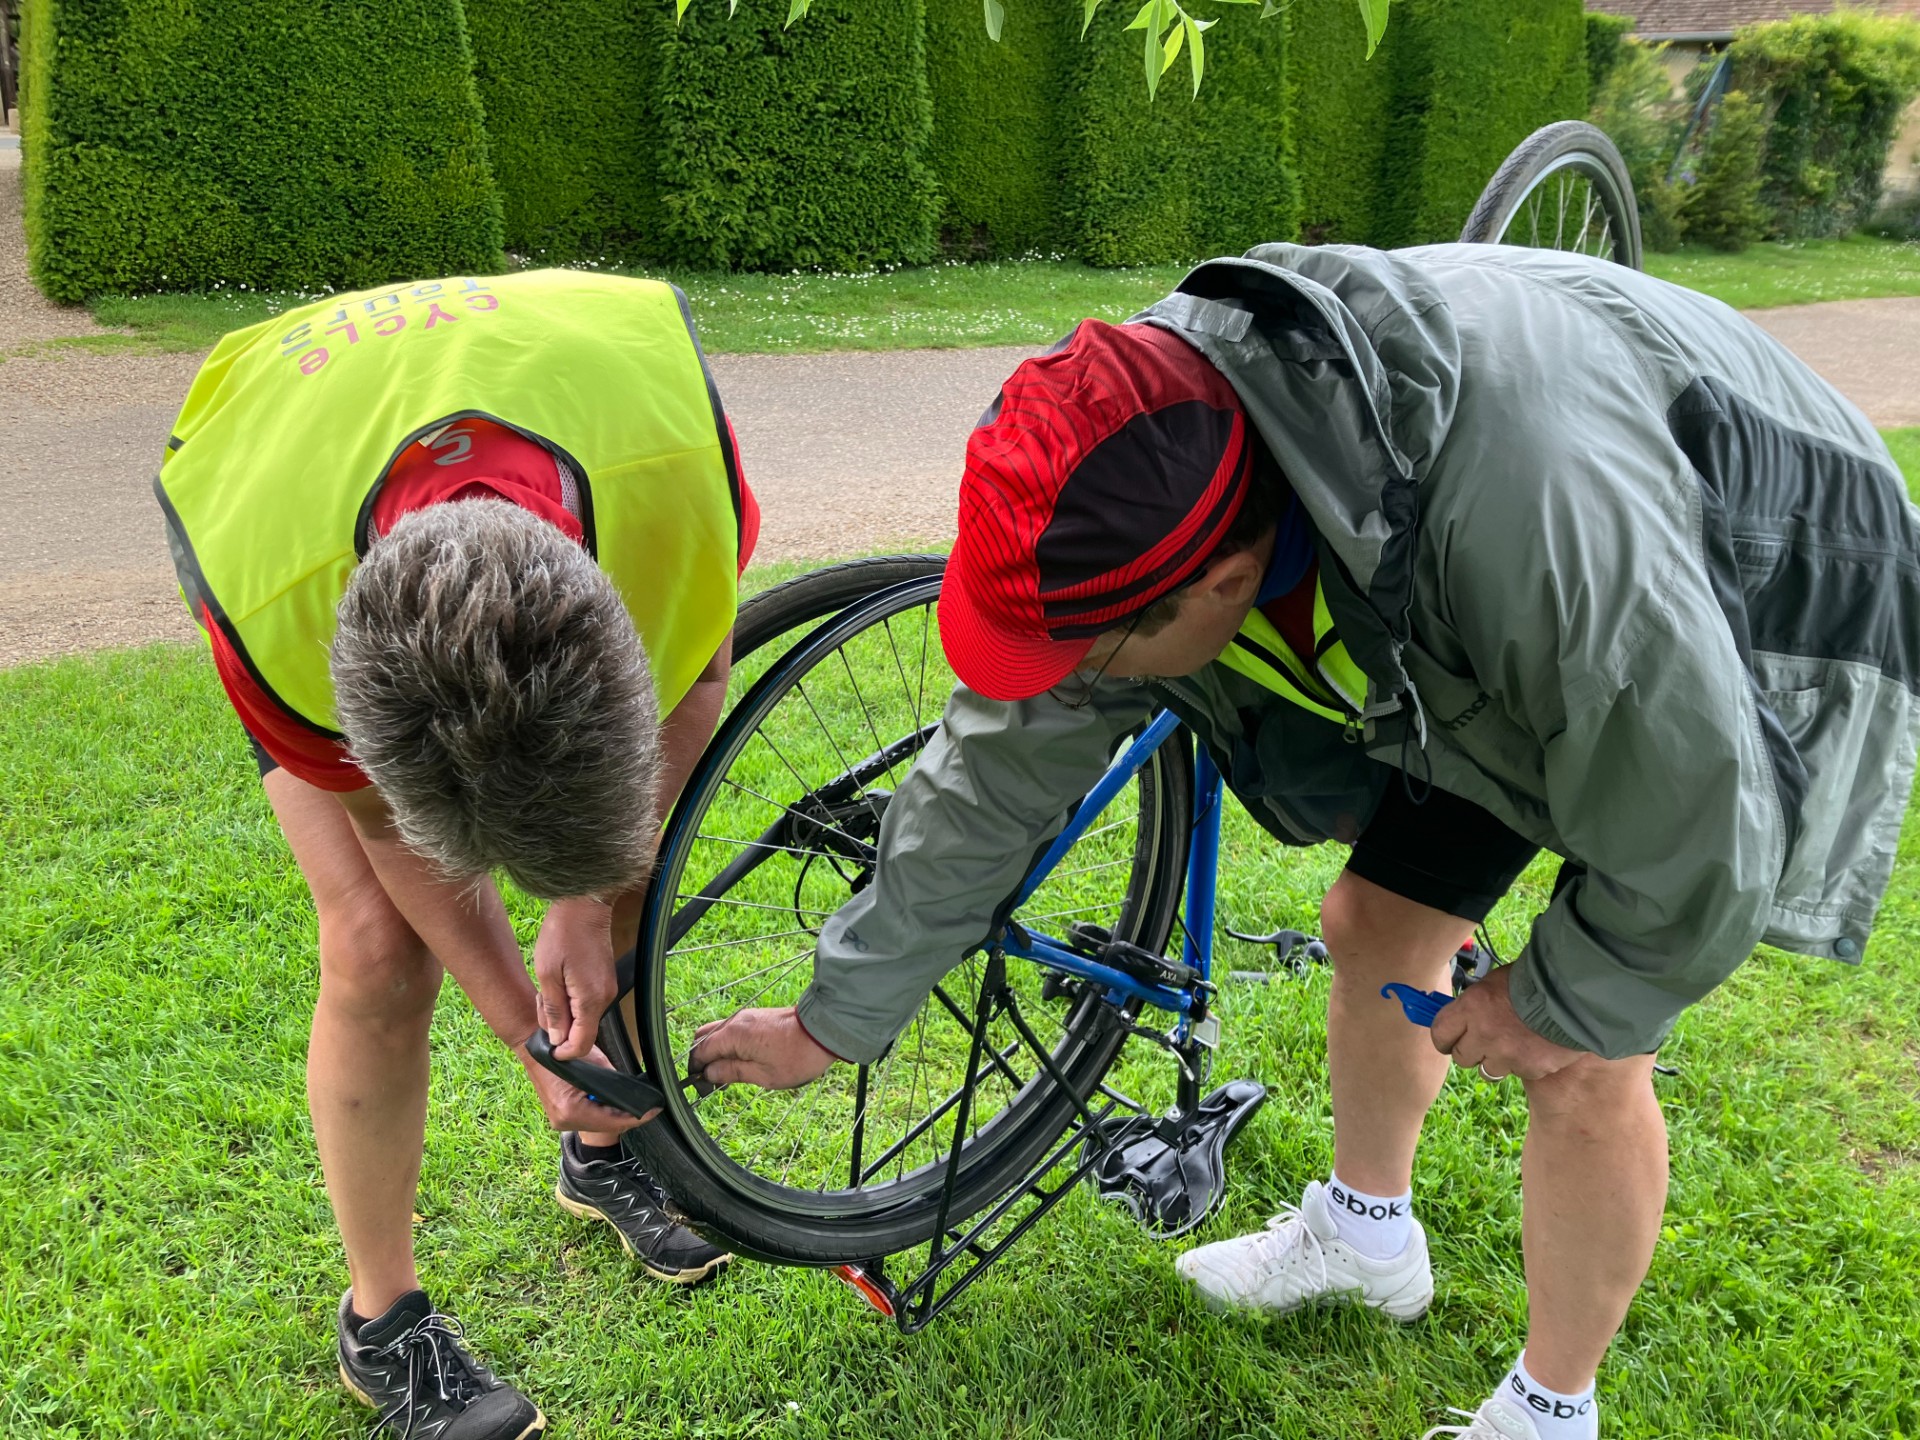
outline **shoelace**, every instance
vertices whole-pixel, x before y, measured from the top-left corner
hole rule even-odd
[[[419,1413],[412,1399],[429,1367],[439,1400],[461,1409],[489,1392],[491,1376],[460,1349],[463,1331],[459,1321],[433,1310],[402,1336],[372,1352],[376,1360],[398,1360],[404,1353],[408,1366],[407,1394],[379,1416],[371,1432],[373,1436],[404,1413],[407,1419],[399,1440],[410,1440]]]
[[[1323,1289],[1329,1281],[1324,1243],[1311,1231],[1298,1207],[1287,1207],[1266,1222],[1265,1231],[1258,1239],[1258,1257],[1268,1263],[1289,1263],[1298,1258],[1309,1258],[1317,1262],[1319,1270],[1318,1283]]]
[[[1435,1440],[1444,1436],[1458,1437],[1458,1440],[1485,1440],[1488,1436],[1495,1440],[1505,1440],[1489,1426],[1484,1425],[1476,1412],[1464,1410],[1454,1407],[1448,1407],[1448,1413],[1464,1417],[1470,1422],[1465,1426],[1451,1425],[1432,1427],[1422,1436],[1422,1440]]]
[[[634,1184],[655,1208],[664,1212],[667,1204],[667,1197],[664,1190],[640,1165],[637,1159],[630,1155],[624,1155],[619,1160],[594,1162],[607,1166]]]

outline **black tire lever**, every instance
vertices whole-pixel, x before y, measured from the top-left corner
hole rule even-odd
[[[536,1029],[526,1042],[529,1055],[541,1065],[587,1094],[589,1099],[638,1118],[664,1108],[666,1097],[663,1091],[647,1079],[584,1060],[565,1060],[556,1056],[550,1039],[545,1029]]]

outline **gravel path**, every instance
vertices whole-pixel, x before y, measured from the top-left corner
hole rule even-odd
[[[0,549],[0,666],[85,649],[191,637],[195,632],[176,596],[150,483],[169,427],[201,357],[95,352],[69,347],[32,353],[31,342],[105,333],[82,311],[48,305],[26,279],[19,216],[18,151],[0,148],[0,358],[26,345],[30,353],[0,360],[0,492],[9,498],[8,543]],[[968,431],[1009,371],[1032,350],[1003,348],[804,356],[718,356],[712,364],[740,437],[743,465],[765,513],[758,559],[818,559],[894,546],[906,548],[950,540],[957,464]],[[1920,299],[1841,302],[1760,312],[1754,316],[1850,395],[1879,425],[1920,425]]]

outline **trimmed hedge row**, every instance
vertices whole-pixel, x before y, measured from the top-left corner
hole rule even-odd
[[[1070,55],[1066,128],[1069,217],[1079,258],[1098,266],[1134,265],[1237,252],[1266,241],[1294,239],[1298,232],[1298,190],[1288,153],[1285,25],[1242,14],[1227,40],[1209,49],[1204,90],[1195,101],[1184,56],[1163,76],[1157,98],[1149,105],[1143,91],[1141,34],[1124,29],[1128,16],[1112,5],[1098,15],[1086,38]]]
[[[658,4],[655,19],[663,52],[657,82],[661,232],[658,259],[697,268],[821,266],[842,269],[931,259],[939,192],[925,158],[932,128],[921,0],[833,0],[815,5],[803,22],[784,29],[786,6],[752,0],[731,17],[717,2],[692,5],[676,30],[669,5]]]
[[[1310,238],[1354,240],[1387,247],[1455,239],[1482,187],[1512,148],[1541,125],[1587,113],[1587,35],[1582,0],[1396,0],[1387,37],[1371,62],[1359,63],[1365,49],[1354,7],[1329,0],[1300,0],[1293,13],[1296,111],[1305,229]]]
[[[472,41],[476,87],[485,113],[492,165],[501,192],[507,249],[538,263],[645,258],[657,249],[660,200],[656,165],[647,162],[656,145],[656,125],[649,101],[661,59],[651,0],[576,0],[535,9],[522,0],[463,0]]]
[[[968,258],[1057,251],[1068,243],[1059,199],[1064,161],[1061,143],[1062,63],[1075,38],[1058,6],[1041,0],[1018,0],[1007,7],[1001,42],[995,44],[984,31],[980,0],[926,0],[926,51],[933,120],[929,160],[943,196],[938,230],[943,251]]]
[[[1372,243],[1389,246],[1454,240],[1491,174],[1519,142],[1544,123],[1587,114],[1585,10],[1578,0],[1403,0],[1393,15],[1402,28],[1392,53],[1397,107],[1383,173],[1384,206]]]
[[[1398,0],[1385,49],[1369,63],[1352,0],[1296,0],[1282,22],[1231,9],[1213,39],[1204,91],[1193,100],[1183,58],[1148,102],[1129,10],[1104,5],[1083,42],[1078,5],[1009,3],[1003,43],[986,40],[976,0],[822,0],[792,29],[780,0],[695,4],[677,26],[668,0],[586,0],[535,9],[524,0],[408,0],[342,9],[319,0],[220,9],[191,0],[35,0],[27,9],[29,254],[44,290],[65,300],[111,290],[346,285],[503,265],[502,242],[535,263],[601,259],[711,268],[859,267],[927,261],[940,234],[950,253],[972,255],[1064,250],[1099,266],[1187,259],[1300,235],[1392,244],[1451,237],[1498,160],[1533,127],[1585,111],[1587,44],[1580,0]]]
[[[289,0],[270,6],[215,6],[176,0],[132,6],[112,0],[35,0],[26,7],[28,249],[32,273],[50,298],[74,302],[103,291],[195,289],[238,284],[266,287],[375,284],[397,275],[499,269],[502,229],[459,0],[390,0],[378,8]]]
[[[1399,20],[1405,17],[1406,0],[1400,1],[1379,52],[1366,59],[1366,29],[1356,6],[1343,0],[1297,0],[1289,15],[1291,51],[1288,59],[1295,154],[1301,192],[1301,235],[1308,243],[1341,242],[1365,243],[1373,233],[1394,99],[1390,59],[1399,46]]]

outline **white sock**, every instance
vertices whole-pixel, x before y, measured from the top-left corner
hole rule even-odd
[[[1590,1383],[1580,1394],[1566,1394],[1552,1390],[1540,1383],[1526,1370],[1524,1351],[1495,1394],[1506,1406],[1526,1415],[1535,1426],[1542,1440],[1597,1440],[1599,1430],[1595,1386]]]
[[[1365,1257],[1377,1260],[1391,1259],[1404,1251],[1411,1237],[1412,1230],[1411,1191],[1392,1197],[1371,1195],[1356,1189],[1333,1174],[1328,1181],[1327,1197],[1341,1240]]]

